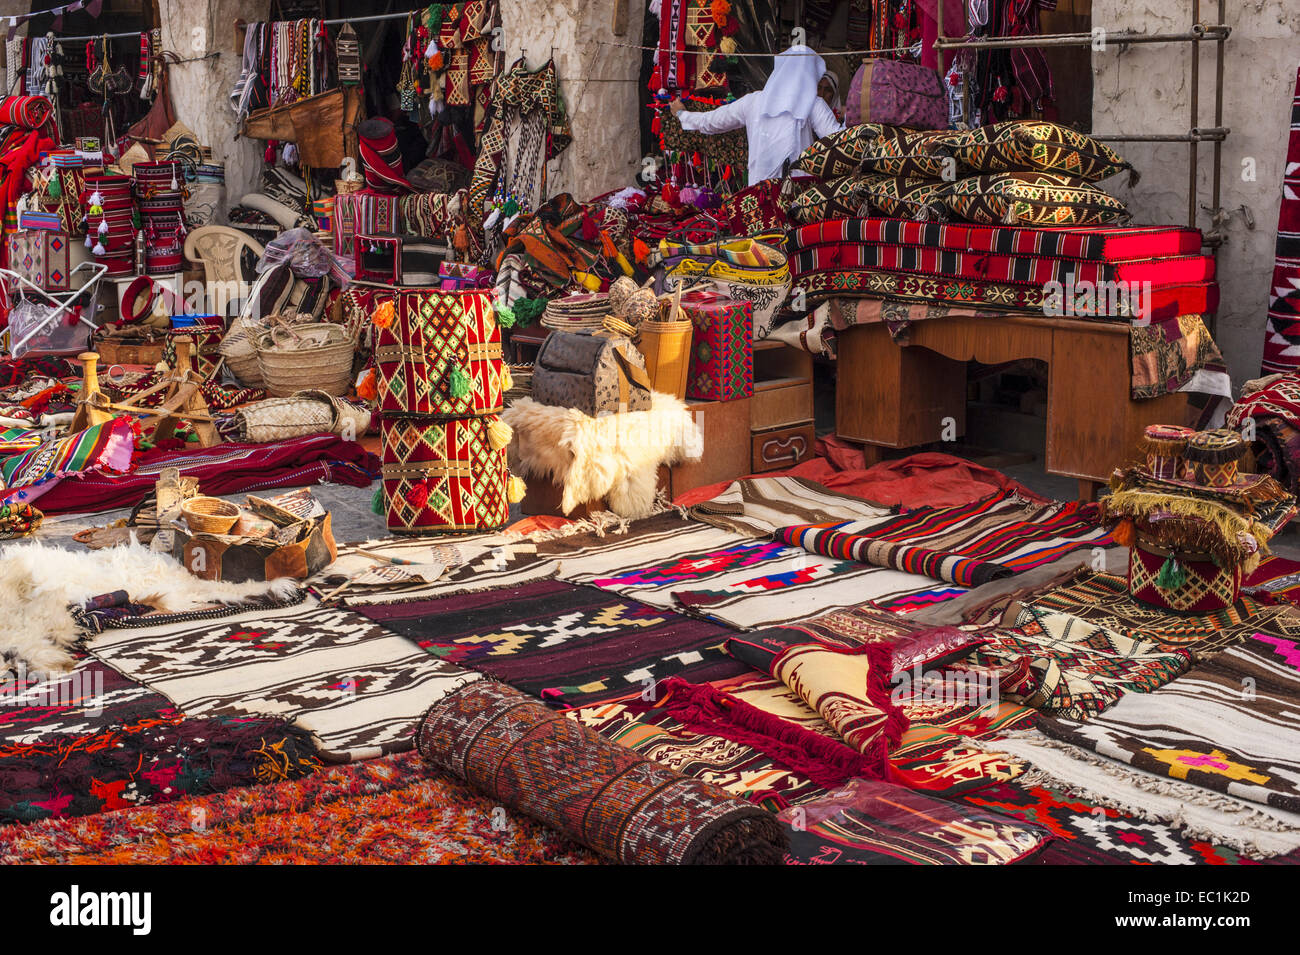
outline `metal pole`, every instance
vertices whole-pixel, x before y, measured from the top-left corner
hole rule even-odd
[[[1224,70],[1224,58],[1225,54],[1224,43],[1222,39],[1216,43],[1216,65],[1215,115],[1214,122],[1216,127],[1221,127],[1223,118]],[[1222,139],[1216,139],[1213,149],[1213,161],[1212,200],[1213,214],[1217,214],[1221,204],[1221,177]],[[1222,22],[1224,18],[1226,0],[1218,0],[1218,19]]]
[[[1210,142],[1222,142],[1230,130],[1222,127],[1194,129],[1182,134],[1088,134],[1094,139],[1110,142],[1164,142],[1193,143],[1205,141]]]
[[[1198,142],[1192,139],[1189,143],[1189,158],[1188,228],[1196,228],[1198,176]],[[1191,47],[1190,110],[1189,128],[1195,129],[1199,122],[1199,46],[1193,42]],[[1200,0],[1193,0],[1192,15],[1193,28],[1200,20]]]
[[[1065,46],[1091,46],[1094,38],[1089,34],[1056,34],[1052,35],[1010,38],[940,41],[936,42],[936,49],[1005,49],[1027,47]],[[1222,25],[1211,25],[1184,33],[1166,34],[1148,34],[1125,31],[1117,34],[1109,34],[1106,38],[1107,44],[1132,44],[1178,42],[1217,42],[1227,37],[1231,31],[1229,27]]]

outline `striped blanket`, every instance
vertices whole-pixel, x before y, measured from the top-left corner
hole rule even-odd
[[[918,508],[884,520],[794,525],[776,529],[774,539],[825,556],[868,563],[973,588],[1053,561],[1078,548],[1111,546],[1111,538],[1098,524],[1096,506],[1075,502],[1045,505],[1031,504],[1004,494],[995,494],[981,501],[959,506]]]
[[[1225,651],[1153,693],[1130,693],[1105,712],[1085,721],[1043,718],[1039,725],[1047,735],[1143,770],[1235,797],[1294,812],[1300,811],[1300,641],[1260,633]]]

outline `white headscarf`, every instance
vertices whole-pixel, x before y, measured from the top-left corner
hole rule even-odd
[[[777,116],[787,113],[799,123],[807,123],[817,98],[819,81],[826,72],[824,60],[807,46],[795,45],[776,56],[773,71],[760,94],[760,116]]]
[[[806,46],[796,45],[776,56],[774,68],[763,89],[755,94],[758,98],[757,111],[748,136],[750,180],[780,176],[785,161],[792,159],[815,138],[812,134],[810,117],[818,100],[818,85],[826,69],[822,58]]]

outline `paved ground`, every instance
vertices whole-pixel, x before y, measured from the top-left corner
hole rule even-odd
[[[370,488],[365,489],[336,485],[317,485],[311,489],[326,508],[332,512],[332,528],[338,543],[357,542],[389,536],[383,516],[372,513],[371,502],[376,485],[372,484]],[[85,527],[105,525],[128,515],[127,509],[92,515],[70,515],[47,517],[37,536],[46,543],[78,547],[70,538]],[[1074,479],[1047,474],[1036,461],[1000,468],[1003,472],[1040,494],[1060,500],[1073,499],[1077,493],[1077,485]],[[1293,525],[1274,542],[1273,551],[1280,556],[1300,560],[1300,530]],[[226,495],[227,499],[242,505],[245,494]],[[511,522],[522,517],[516,504],[511,507]]]

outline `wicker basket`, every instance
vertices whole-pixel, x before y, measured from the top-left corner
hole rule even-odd
[[[219,352],[225,359],[225,367],[229,369],[243,386],[251,388],[264,388],[265,384],[263,380],[257,350],[247,330],[240,328],[229,333],[219,347]]]
[[[287,397],[301,390],[315,389],[336,396],[346,394],[351,384],[355,345],[344,326],[333,324],[316,324],[291,327],[278,323],[256,340],[259,365],[266,390],[273,397]]]
[[[182,503],[182,513],[190,529],[195,533],[226,534],[240,518],[240,510],[237,505],[215,497],[199,496]]]

